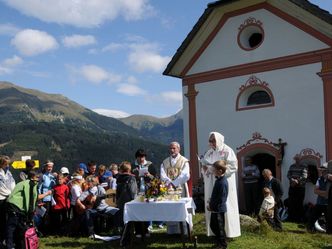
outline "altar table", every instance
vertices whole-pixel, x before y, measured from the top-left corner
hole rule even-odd
[[[124,223],[126,224],[131,221],[155,221],[176,222],[180,223],[182,241],[183,243],[183,248],[185,248],[184,230],[182,225],[184,221],[188,226],[188,236],[191,240],[191,234],[193,226],[192,221],[192,217],[195,213],[195,204],[192,198],[181,198],[180,200],[174,201],[164,200],[166,201],[157,201],[143,202],[134,200],[125,204],[124,211]],[[133,233],[131,233],[131,245],[132,241]]]

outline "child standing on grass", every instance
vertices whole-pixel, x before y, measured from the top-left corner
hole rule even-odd
[[[61,173],[60,172],[57,176],[57,183],[53,188],[53,197],[55,202],[52,208],[51,218],[52,222],[52,226],[54,230],[54,232],[58,234],[62,232],[62,230],[67,223],[68,221],[68,213],[70,206],[70,200],[69,195],[70,191],[68,186],[64,183],[66,182],[66,177]]]
[[[264,220],[266,220],[269,225],[274,228],[274,215],[275,201],[273,196],[272,195],[272,190],[266,187],[263,188],[263,193],[264,199],[261,205],[261,207],[259,213],[258,218],[260,222]]]
[[[217,249],[226,249],[227,247],[225,228],[225,219],[224,215],[227,210],[226,206],[226,202],[228,194],[228,184],[227,180],[224,176],[225,172],[227,168],[225,160],[217,160],[213,165],[213,173],[216,178],[209,203],[207,207],[207,211],[211,211],[210,225],[211,231],[215,234],[217,242]]]

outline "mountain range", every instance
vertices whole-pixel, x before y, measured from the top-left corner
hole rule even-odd
[[[177,113],[169,117],[161,118],[145,115],[132,115],[128,117],[119,119],[124,123],[139,131],[142,136],[146,138],[155,140],[163,143],[168,144],[173,141],[177,141],[181,144],[183,144],[183,120],[182,115],[183,111],[182,110]]]
[[[158,118],[141,115],[135,115],[119,120],[101,115],[78,104],[59,94],[49,94],[36,90],[23,88],[8,82],[0,82],[0,153],[10,156],[14,160],[20,160],[21,155],[28,155],[43,162],[47,159],[54,160],[56,167],[65,166],[73,170],[79,162],[85,162],[92,160],[108,165],[113,162],[118,163],[124,160],[133,161],[135,152],[139,148],[143,148],[147,151],[148,159],[158,165],[168,154],[166,144],[173,140],[182,141],[182,121],[181,112],[167,118]]]

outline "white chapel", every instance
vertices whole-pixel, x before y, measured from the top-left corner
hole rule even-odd
[[[298,155],[309,167],[309,174],[314,174],[315,169],[324,162],[332,159],[332,14],[305,0],[221,0],[209,4],[204,12],[180,46],[165,70],[164,74],[182,79],[185,154],[190,160],[193,183],[197,182],[199,175],[197,155],[202,155],[208,148],[208,134],[212,131],[221,132],[225,137],[225,143],[233,148],[238,158],[238,177],[240,209],[244,209],[243,185],[240,179],[245,156],[251,156],[260,169],[269,168],[282,183],[286,199],[289,184],[287,177],[288,168],[293,162],[294,156]],[[314,202],[316,198],[313,192],[313,184],[308,176],[305,203]]]

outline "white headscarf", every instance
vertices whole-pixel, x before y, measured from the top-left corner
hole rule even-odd
[[[210,132],[209,137],[209,138],[213,135],[214,135],[216,142],[216,149],[218,150],[222,150],[224,147],[224,136],[218,132]]]

